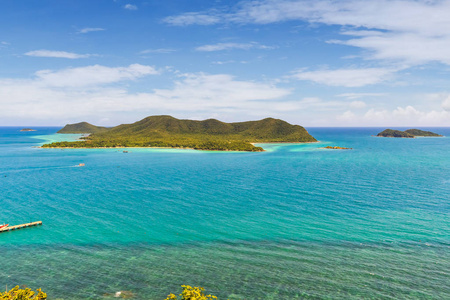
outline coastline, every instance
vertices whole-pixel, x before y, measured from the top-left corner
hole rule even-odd
[[[264,147],[262,151],[257,151],[235,150],[225,150],[203,149],[198,149],[187,147],[128,147],[124,146],[110,147],[59,147],[61,146],[55,147],[44,147],[41,145],[33,148],[48,149],[167,149],[190,150],[203,151],[226,152],[268,152]],[[270,144],[268,145],[285,144],[291,144],[295,145],[300,144],[307,144],[320,143],[320,141],[314,141],[312,142],[253,142],[249,143],[253,146],[258,147],[261,147],[257,145]],[[83,136],[78,138],[73,141],[82,141]],[[51,144],[55,141],[53,141],[49,144]],[[63,142],[62,140],[57,142]]]
[[[266,150],[260,151],[251,151],[229,150],[217,150],[203,149],[199,149],[183,147],[126,147],[122,146],[114,147],[46,147],[38,146],[35,148],[46,149],[98,149],[166,149],[187,150],[204,151],[225,152],[251,152],[249,153],[256,152],[266,152]]]
[[[319,143],[322,141],[317,140],[316,141],[308,142],[251,142],[250,144],[254,145],[257,144],[308,144],[315,143]]]
[[[228,150],[222,150],[202,149],[198,149],[186,147],[126,147],[122,146],[112,147],[46,147],[38,146],[35,148],[46,149],[169,149],[188,150],[203,151],[226,152],[268,152],[264,147],[262,151]],[[312,142],[261,142],[249,143],[254,146],[260,144],[305,144],[320,143],[320,141],[314,141]]]

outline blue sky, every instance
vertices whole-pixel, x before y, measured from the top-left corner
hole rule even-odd
[[[133,122],[150,115],[167,114],[180,118],[195,119],[215,118],[225,121],[240,121],[274,117],[305,126],[450,126],[450,1],[344,0],[340,1],[262,0],[225,1],[197,0],[138,1],[110,0],[23,1],[3,0],[0,6],[0,125],[56,125],[84,121],[107,126]]]

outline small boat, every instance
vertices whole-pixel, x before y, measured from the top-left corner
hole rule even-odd
[[[85,166],[85,163],[81,163],[77,166],[81,167]]]
[[[0,229],[5,228],[9,226],[9,224],[1,224],[0,227]]]
[[[127,153],[129,152],[125,150],[124,152],[123,150],[123,153]]]

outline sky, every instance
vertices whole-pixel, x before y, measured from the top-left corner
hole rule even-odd
[[[151,115],[171,115],[178,118],[199,120],[214,118],[228,122],[256,120],[268,117],[278,118],[307,127],[334,126],[364,126],[417,127],[450,126],[450,0],[437,1],[433,0],[252,0],[232,1],[210,0],[38,0],[2,0],[0,6],[0,126],[57,126],[84,121],[97,125],[110,126],[134,122]]]

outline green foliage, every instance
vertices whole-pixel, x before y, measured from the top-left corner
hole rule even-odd
[[[353,149],[351,148],[336,146],[327,146],[323,148],[326,149],[335,149],[342,150]]]
[[[213,119],[203,121],[181,120],[168,116],[151,116],[132,124],[124,124],[108,129],[104,129],[87,137],[85,141],[69,142],[61,142],[44,145],[43,147],[90,148],[119,147],[154,147],[187,148],[203,150],[253,151],[265,151],[260,147],[256,147],[250,143],[279,142],[312,142],[316,141],[302,126],[293,125],[281,120],[269,118],[258,121],[254,121],[234,123],[226,123]]]
[[[217,299],[217,297],[212,295],[205,295],[204,292],[204,288],[200,287],[193,287],[186,285],[182,285],[183,289],[182,293],[178,296],[181,296],[180,300],[210,300]],[[179,299],[176,295],[172,294],[169,294],[165,300],[175,300]]]
[[[95,138],[115,138],[129,136],[136,138],[141,137],[156,139],[161,138],[165,139],[169,137],[182,137],[195,138],[203,140],[218,140],[257,142],[308,142],[317,141],[302,127],[297,125],[293,125],[281,120],[271,118],[267,118],[259,121],[255,121],[232,123],[225,123],[214,119],[210,119],[202,121],[186,120],[181,120],[168,116],[151,116],[132,124],[119,125],[108,130],[94,135]]]
[[[412,134],[398,130],[386,129],[378,134],[377,136],[382,137],[391,137],[408,138],[414,138],[414,136]]]
[[[37,293],[33,291],[29,288],[20,289],[18,285],[12,289],[3,293],[0,293],[0,300],[43,300],[47,299],[47,294],[41,291],[41,289],[37,289]]]
[[[425,131],[417,129],[409,129],[405,131],[405,132],[415,136],[429,136],[440,137],[443,136],[429,131]]]
[[[56,133],[74,133],[76,134],[81,133],[96,133],[104,131],[108,129],[109,128],[96,126],[86,122],[79,122],[81,123],[69,124],[68,124],[63,128]]]
[[[189,140],[178,140],[172,139],[165,141],[154,141],[143,139],[132,140],[132,139],[123,140],[117,139],[119,140],[93,140],[70,142],[55,142],[51,144],[46,144],[41,147],[46,148],[119,148],[144,147],[167,148],[181,148],[201,150],[222,151],[246,151],[255,152],[264,151],[262,147],[257,147],[249,143],[236,141],[231,142],[223,141],[213,141]]]

